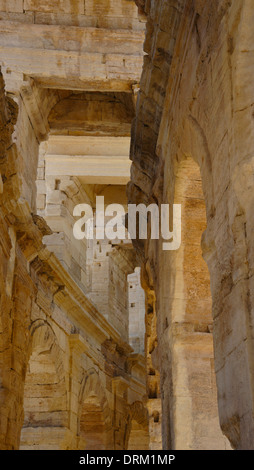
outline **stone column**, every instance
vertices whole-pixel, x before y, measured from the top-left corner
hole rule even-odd
[[[114,416],[113,420],[114,438],[114,450],[121,450],[125,449],[126,444],[127,428],[129,424],[127,420],[126,400],[127,392],[129,385],[127,381],[123,377],[119,376],[112,379],[112,388],[114,403]]]
[[[150,290],[146,292],[146,315],[145,319],[146,327],[145,343],[146,359],[147,381],[146,385],[147,389],[147,398],[146,405],[148,410],[149,420],[149,448],[152,450],[158,450],[162,449],[162,409],[161,402],[160,379],[159,368],[160,370],[160,360],[158,356],[158,349],[157,347],[158,343],[156,325],[157,320],[155,306],[155,292]]]
[[[80,391],[82,376],[81,355],[87,350],[87,346],[83,338],[78,334],[71,334],[69,338],[70,352],[70,367],[69,404],[69,419],[70,441],[70,449],[72,450],[85,448],[86,443],[80,439],[78,425],[79,427],[79,418],[80,396]]]
[[[2,449],[17,449],[19,445],[20,433],[23,421],[23,385],[27,361],[28,330],[30,318],[32,300],[36,291],[27,271],[27,260],[16,240],[21,238],[19,232],[21,224],[27,224],[25,228],[28,233],[31,228],[32,218],[27,201],[21,198],[22,192],[22,173],[19,160],[19,147],[17,135],[17,128],[21,118],[21,110],[15,102],[19,96],[12,95],[7,97],[2,86],[1,93],[1,108],[3,112],[1,119],[1,128],[2,132],[1,141],[2,150],[1,167],[1,180],[3,184],[1,188],[1,216],[0,214],[2,236],[0,253],[1,257],[1,306],[0,329],[0,362],[1,366],[0,409],[1,418],[0,445]],[[34,249],[27,245],[27,250],[31,253]],[[25,145],[25,137],[22,144]]]
[[[140,273],[140,268],[135,268],[135,272],[127,276],[128,284],[128,293],[129,315],[129,342],[131,346],[134,350],[134,352],[142,354],[144,353],[145,345],[145,295],[144,291],[141,286]]]

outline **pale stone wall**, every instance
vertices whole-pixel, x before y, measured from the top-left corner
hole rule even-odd
[[[253,0],[203,2],[199,0],[80,0],[74,1],[0,0],[0,42],[1,64],[6,90],[0,78],[0,175],[0,255],[1,259],[0,280],[0,449],[61,449],[106,448],[225,449],[253,449],[254,434],[253,411],[253,285],[253,216],[253,79]],[[73,209],[76,204],[87,202],[94,208],[96,194],[105,194],[108,202],[127,203],[122,191],[131,176],[127,197],[131,203],[182,203],[182,244],[178,252],[164,252],[160,240],[134,240],[133,247],[112,240],[78,241],[73,236]],[[131,152],[132,167],[129,160],[130,129],[137,103],[137,113],[132,125]],[[141,285],[146,291],[146,303],[137,276],[136,266],[141,266]],[[90,427],[92,417],[96,423],[96,430]],[[147,19],[146,38],[143,30]],[[130,282],[135,292],[130,294]]]
[[[146,404],[149,416],[149,448],[152,450],[162,450],[162,411],[161,398],[159,364],[155,368],[158,341],[157,334],[156,301],[155,296],[155,292],[150,290],[149,292],[146,292],[146,312],[145,321],[146,325],[145,344],[146,359],[147,379],[147,400]]]
[[[202,237],[202,250],[209,269],[211,287],[215,365],[220,423],[222,429],[235,449],[253,449],[253,377],[252,302],[252,263],[251,215],[252,185],[253,121],[252,117],[254,91],[252,78],[253,10],[251,1],[227,2],[220,0],[212,2],[180,2],[146,1],[148,18],[145,50],[148,54],[142,75],[137,117],[133,126],[132,143],[132,183],[129,187],[129,201],[157,201],[172,205],[176,200],[177,175],[186,158],[192,158],[199,164],[206,211],[207,227]],[[218,443],[218,416],[215,424],[216,398],[211,372],[212,343],[210,333],[195,328],[189,314],[192,313],[193,320],[204,324],[208,303],[200,310],[186,298],[185,287],[190,286],[189,299],[193,299],[202,286],[198,279],[181,270],[181,262],[191,264],[201,232],[189,255],[186,243],[178,253],[163,252],[160,243],[151,242],[136,246],[144,261],[143,282],[155,288],[157,303],[158,359],[157,364],[160,369],[163,416],[163,439],[165,448],[185,446],[195,448],[212,446],[212,432],[217,440],[214,447],[226,445],[223,439]],[[176,395],[171,390],[175,385],[184,395],[185,416],[189,416],[183,445],[180,430],[183,422],[175,406]],[[202,418],[205,401],[213,404],[214,426],[210,427],[210,407]],[[194,228],[197,220],[191,208],[187,235]],[[205,376],[202,388],[196,373],[201,367]],[[191,347],[193,360],[191,370],[185,352]],[[209,426],[209,442],[201,442],[198,434],[206,435]],[[198,254],[195,276],[200,272]],[[181,188],[181,197],[184,197],[185,185]],[[169,266],[175,266],[174,280],[172,271]],[[183,231],[184,241],[189,240]]]
[[[107,169],[110,154],[102,154],[102,175],[92,174],[94,184],[108,184],[112,167],[117,162],[115,173],[109,183],[125,184],[129,169],[126,150],[130,133],[130,123],[134,113],[134,96],[142,65],[143,24],[139,20],[137,10],[133,2],[74,2],[47,2],[19,1],[0,1],[0,14],[2,71],[5,79],[6,94],[1,80],[1,126],[0,211],[1,231],[0,244],[1,268],[0,277],[1,299],[0,336],[0,449],[78,449],[90,448],[127,449],[132,420],[138,421],[142,429],[140,440],[147,430],[148,418],[143,404],[145,392],[145,365],[143,356],[137,358],[128,342],[128,327],[123,330],[119,320],[123,312],[125,319],[124,326],[128,324],[127,295],[127,275],[134,270],[133,263],[134,255],[124,257],[123,263],[112,257],[116,278],[121,280],[116,299],[122,300],[106,314],[87,295],[92,292],[93,275],[95,284],[95,247],[76,240],[73,236],[73,208],[76,203],[90,202],[90,187],[84,190],[85,183],[72,174],[59,172],[50,174],[47,157],[48,138],[50,134],[74,137],[86,133],[90,137],[99,124],[108,137],[122,137],[122,142],[116,141],[112,154],[113,164]],[[92,434],[86,420],[90,412],[96,412],[98,429],[102,435]],[[68,114],[64,129],[65,105],[76,108],[74,119]],[[105,112],[100,115],[95,108],[105,103]],[[91,125],[82,127],[82,119],[91,120]],[[112,114],[112,119],[107,121],[107,110]],[[109,306],[109,282],[106,287]],[[140,411],[140,417],[135,414],[136,406]],[[114,317],[118,322],[115,328]]]
[[[47,246],[48,250],[54,253],[68,272],[90,300],[118,332],[125,341],[129,341],[129,317],[133,312],[128,300],[129,295],[128,286],[128,275],[134,271],[136,259],[133,249],[128,241],[120,243],[121,241],[104,239],[80,240],[75,239],[73,232],[73,227],[76,220],[73,214],[74,207],[78,204],[90,203],[93,208],[93,202],[78,179],[74,177],[57,177],[45,175],[41,170],[43,161],[45,165],[44,153],[47,143],[41,145],[37,179],[37,212],[39,216],[44,218],[53,233],[44,236],[43,241]],[[143,290],[140,285],[135,291],[140,298],[135,299],[139,326],[138,335],[140,344],[138,348],[139,352],[144,353],[142,346],[144,339],[145,318]],[[96,234],[96,219],[94,215],[94,229]],[[135,344],[130,343],[136,352]]]
[[[85,0],[76,0],[75,2],[68,0],[60,0],[52,2],[48,1],[41,3],[36,0],[1,0],[0,4],[0,8],[2,19],[29,22],[37,24],[59,24],[86,27],[108,28],[112,27],[115,29],[131,29],[135,30],[143,29],[143,24],[138,20],[143,17],[139,15],[134,3],[128,0],[122,0],[120,3],[115,0]]]
[[[143,354],[145,347],[145,294],[143,289],[141,285],[140,268],[135,268],[135,272],[129,275],[128,276],[128,288],[129,326],[129,341],[135,352]]]

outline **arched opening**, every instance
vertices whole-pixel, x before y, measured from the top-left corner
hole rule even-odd
[[[175,271],[176,277],[175,283],[177,286],[178,297],[182,302],[182,308],[175,309],[175,314],[177,321],[183,321],[192,323],[196,329],[208,333],[212,326],[212,303],[210,289],[210,278],[207,266],[202,256],[201,239],[206,227],[206,210],[199,167],[192,158],[186,158],[179,166],[176,178],[175,191],[175,203],[181,204],[182,210],[182,241],[180,249],[177,251]]]
[[[126,419],[127,424],[125,438],[125,448],[128,450],[148,450],[150,441],[149,436],[149,417],[148,412],[143,403],[139,401],[135,401],[129,408],[129,412],[127,420]]]
[[[109,450],[113,448],[113,436],[111,415],[106,396],[98,375],[93,369],[92,369],[84,379],[81,387],[79,412],[78,427],[78,450]]]
[[[31,353],[26,373],[24,392],[24,422],[21,434],[21,440],[20,449],[47,450],[56,450],[63,449],[63,443],[65,436],[67,421],[67,403],[65,379],[63,366],[54,333],[48,325],[37,322],[32,331]]]
[[[173,393],[175,420],[179,425],[175,437],[175,447],[179,449],[220,450],[231,448],[222,433],[219,424],[217,400],[217,391],[214,368],[212,304],[210,285],[210,278],[208,268],[202,256],[201,239],[206,227],[206,210],[199,167],[192,158],[187,158],[180,163],[176,177],[175,190],[175,203],[182,205],[182,243],[174,258],[174,266],[170,273],[174,280],[174,295],[172,299],[172,320],[174,327],[173,356]]]

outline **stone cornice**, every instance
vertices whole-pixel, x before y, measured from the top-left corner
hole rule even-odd
[[[64,268],[61,263],[55,255],[46,249],[44,249],[39,252],[39,258],[49,266],[58,279],[58,284],[64,285],[54,295],[55,302],[68,312],[68,316],[78,322],[81,329],[83,328],[85,332],[91,330],[100,340],[102,342],[110,338],[115,342],[129,355],[132,351],[132,347],[123,341],[118,333],[98,311],[94,305],[89,300],[84,293],[73,280]]]

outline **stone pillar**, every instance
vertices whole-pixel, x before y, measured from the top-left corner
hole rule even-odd
[[[129,385],[127,381],[123,377],[119,376],[112,379],[112,388],[114,404],[114,416],[113,420],[114,440],[114,450],[122,450],[126,448],[126,436],[129,434],[127,429],[129,425],[127,412],[126,405],[127,405],[126,400],[127,392]]]
[[[135,353],[143,354],[145,347],[145,293],[141,286],[140,273],[140,268],[136,268],[134,273],[128,275],[128,293],[129,315],[129,342],[133,349]]]
[[[2,85],[1,92],[1,156],[1,182],[2,180],[0,207],[1,235],[2,233],[0,250],[1,262],[0,284],[1,294],[0,341],[0,364],[1,368],[0,387],[0,412],[1,418],[0,443],[1,449],[18,449],[21,429],[23,421],[23,385],[27,361],[28,329],[30,321],[31,306],[36,290],[34,285],[27,272],[27,261],[18,243],[20,224],[27,222],[26,230],[29,231],[32,218],[26,201],[19,199],[22,193],[21,169],[17,161],[18,153],[18,148],[15,125],[20,119],[20,109],[12,98],[7,98]]]
[[[39,165],[37,175],[37,214],[45,219],[52,232],[48,235],[44,237],[44,242],[47,246],[48,250],[54,253],[58,258],[66,270],[85,293],[89,292],[90,286],[90,272],[88,260],[89,254],[91,250],[90,244],[91,240],[76,240],[73,234],[73,227],[76,220],[73,216],[74,205],[88,203],[88,197],[77,178],[68,176],[55,177],[48,174],[46,157],[47,153],[48,142],[43,142],[40,147],[39,160]]]
[[[146,327],[145,343],[146,359],[147,383],[146,382],[147,394],[147,398],[146,405],[148,410],[149,422],[149,448],[152,450],[158,450],[162,449],[162,407],[161,402],[160,379],[159,368],[160,370],[160,360],[158,356],[158,351],[157,347],[158,343],[156,324],[157,322],[155,304],[155,292],[150,290],[146,292],[146,315],[145,319]]]
[[[13,449],[19,449],[20,434],[24,419],[23,404],[24,383],[28,357],[29,329],[32,305],[32,301],[35,297],[36,289],[25,268],[25,260],[20,250],[16,250],[16,264],[12,295],[13,302],[12,319],[12,341],[9,337],[8,349],[5,353],[5,363],[3,369],[4,373],[3,382],[3,398],[0,411],[2,423],[6,422],[5,437],[5,442],[2,448]]]
[[[69,392],[69,419],[70,441],[70,450],[80,449],[84,449],[86,444],[85,441],[80,439],[78,425],[79,427],[79,418],[80,396],[80,390],[82,375],[81,356],[87,349],[84,339],[78,334],[71,334],[69,338],[70,352],[70,368],[69,375],[70,373]]]

